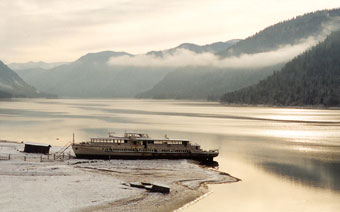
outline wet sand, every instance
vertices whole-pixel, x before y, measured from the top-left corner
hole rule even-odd
[[[220,172],[218,170],[200,166],[196,162],[184,160],[139,160],[125,161],[114,160],[110,161],[98,161],[94,163],[83,163],[75,167],[88,171],[111,176],[125,182],[136,182],[161,183],[169,186],[171,189],[170,194],[152,193],[143,190],[141,194],[135,195],[131,197],[110,202],[103,204],[78,210],[82,212],[99,211],[153,211],[166,212],[175,210],[196,199],[208,192],[207,184],[225,183],[238,182],[237,178],[233,177],[228,174]],[[137,188],[132,188],[126,185],[124,189],[141,190]]]

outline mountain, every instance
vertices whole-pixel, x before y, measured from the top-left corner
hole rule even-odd
[[[340,27],[340,8],[329,10],[323,10],[305,14],[286,21],[284,21],[268,27],[259,32],[254,35],[242,40],[230,48],[226,51],[221,51],[219,54],[225,57],[230,56],[237,56],[243,54],[251,54],[270,51],[274,50],[286,45],[294,45],[300,43],[304,39],[311,37],[315,37],[320,39],[327,36],[330,32],[335,30]]]
[[[147,90],[151,88],[165,76],[170,70],[145,67],[123,66],[113,66],[108,64],[109,58],[124,56],[134,57],[131,54],[123,52],[103,51],[105,52],[91,53],[87,54],[81,57],[76,61],[49,69],[40,69],[18,70],[17,73],[25,80],[39,89],[51,93],[55,93],[59,96],[66,97],[97,98],[126,98],[135,96],[139,92]]]
[[[340,31],[332,33],[325,41],[299,56],[295,58],[284,66],[281,71],[277,72],[256,85],[226,94],[222,97],[221,101],[227,103],[255,104],[299,106],[310,105],[340,106]]]
[[[22,97],[44,97],[48,96],[47,94],[43,94],[38,91],[33,87],[29,85],[24,81],[13,71],[6,65],[1,61],[0,62],[0,98]]]
[[[139,93],[149,90],[165,77],[167,73],[174,71],[174,67],[153,67],[129,65],[120,66],[107,64],[110,58],[125,56],[133,58],[135,55],[124,52],[103,51],[105,52],[91,53],[87,54],[81,57],[76,61],[49,69],[37,68],[21,70],[17,70],[17,73],[25,80],[40,90],[56,94],[63,97],[99,98],[130,98],[134,97]],[[182,44],[175,48],[162,51],[155,51],[147,53],[146,55],[156,55],[161,57],[164,54],[171,54],[180,49],[185,49],[201,53],[206,52],[217,52],[227,48],[239,41],[237,39],[225,42],[219,42],[201,46],[193,44]]]
[[[180,69],[169,73],[156,85],[150,90],[139,94],[135,97],[140,98],[167,99],[206,99],[216,101],[228,90],[234,90],[244,86],[252,85],[272,73],[272,67],[259,70],[255,69],[231,69],[227,70],[207,67],[196,67],[194,68],[186,68],[186,70]]]
[[[101,64],[106,64],[108,60],[112,57],[127,56],[132,56],[134,55],[124,52],[105,51],[101,51],[103,52],[93,53],[89,53],[79,58],[76,62],[88,65]]]
[[[324,10],[306,14],[268,27],[244,40],[240,40],[228,48],[217,53],[221,60],[232,61],[239,59],[239,63],[244,67],[236,69],[232,67],[218,68],[213,66],[197,68],[198,67],[184,67],[168,73],[166,77],[151,89],[145,92],[142,92],[136,96],[142,98],[156,98],[187,99],[209,99],[216,100],[221,98],[224,93],[231,92],[256,83],[270,75],[275,71],[280,70],[284,64],[302,52],[297,51],[303,46],[312,46],[325,39],[325,37],[340,26],[340,9],[334,9],[332,10]],[[256,63],[264,63],[279,60],[276,63],[266,66],[256,68]],[[194,46],[189,45],[187,48],[197,52]],[[243,58],[257,58],[248,62]],[[283,57],[289,53],[289,57]],[[161,53],[153,53],[158,55]]]
[[[146,54],[148,55],[152,55],[161,57],[167,54],[173,55],[177,50],[182,49],[188,50],[190,51],[198,54],[203,53],[207,53],[207,52],[215,54],[226,50],[240,41],[240,39],[235,39],[224,42],[217,42],[205,45],[200,45],[189,43],[184,43],[174,48],[169,49],[161,51],[151,51]]]
[[[206,45],[198,45],[190,43],[184,43],[174,48],[161,51],[152,51],[142,55],[134,55],[124,52],[115,52],[109,51],[87,54],[73,62],[55,67],[51,69],[43,69],[39,68],[26,70],[18,70],[17,73],[26,81],[38,89],[66,97],[97,98],[130,98],[134,97],[145,98],[198,99],[204,99],[219,100],[224,93],[231,92],[255,84],[269,76],[275,71],[280,70],[284,64],[308,48],[323,40],[340,25],[340,9],[318,11],[302,15],[266,28],[245,40],[233,40],[225,42],[219,42]],[[114,63],[108,64],[110,58],[117,59]]]
[[[44,69],[48,69],[65,64],[67,64],[67,62],[60,62],[52,63],[48,63],[41,61],[37,62],[29,61],[31,62],[21,63],[11,63],[7,65],[13,70],[17,70],[32,69],[40,69],[38,68]]]

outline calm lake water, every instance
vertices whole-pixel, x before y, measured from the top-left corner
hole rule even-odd
[[[217,158],[220,170],[242,179],[239,183],[216,185],[210,186],[213,192],[205,198],[192,205],[185,207],[182,211],[322,211],[340,211],[340,110],[297,109],[291,108],[245,107],[227,107],[217,103],[178,101],[165,101],[143,100],[69,99],[48,100],[38,99],[20,99],[11,101],[0,101],[0,139],[22,141],[32,141],[57,145],[63,145],[72,140],[72,133],[75,133],[76,141],[86,140],[90,137],[105,136],[109,132],[115,132],[120,135],[126,131],[136,131],[149,133],[153,137],[162,137],[166,134],[172,138],[187,138],[199,144],[205,149],[219,149],[221,154]]]

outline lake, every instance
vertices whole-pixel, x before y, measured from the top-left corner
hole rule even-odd
[[[237,107],[225,106],[217,103],[185,101],[113,99],[15,99],[10,101],[0,101],[0,140],[31,141],[62,146],[71,141],[73,132],[77,142],[86,140],[90,137],[105,136],[109,131],[120,135],[127,131],[135,131],[148,133],[152,137],[186,138],[201,145],[202,149],[220,149],[220,155],[215,159],[219,164],[219,169],[243,180],[237,183],[218,185],[210,185],[212,193],[198,202],[182,209],[182,211],[324,211],[340,211],[340,110],[322,109],[275,108],[267,107]]]

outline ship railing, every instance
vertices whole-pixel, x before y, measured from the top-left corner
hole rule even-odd
[[[217,149],[213,149],[215,150],[206,150],[200,152],[207,153],[217,153],[220,151]]]

